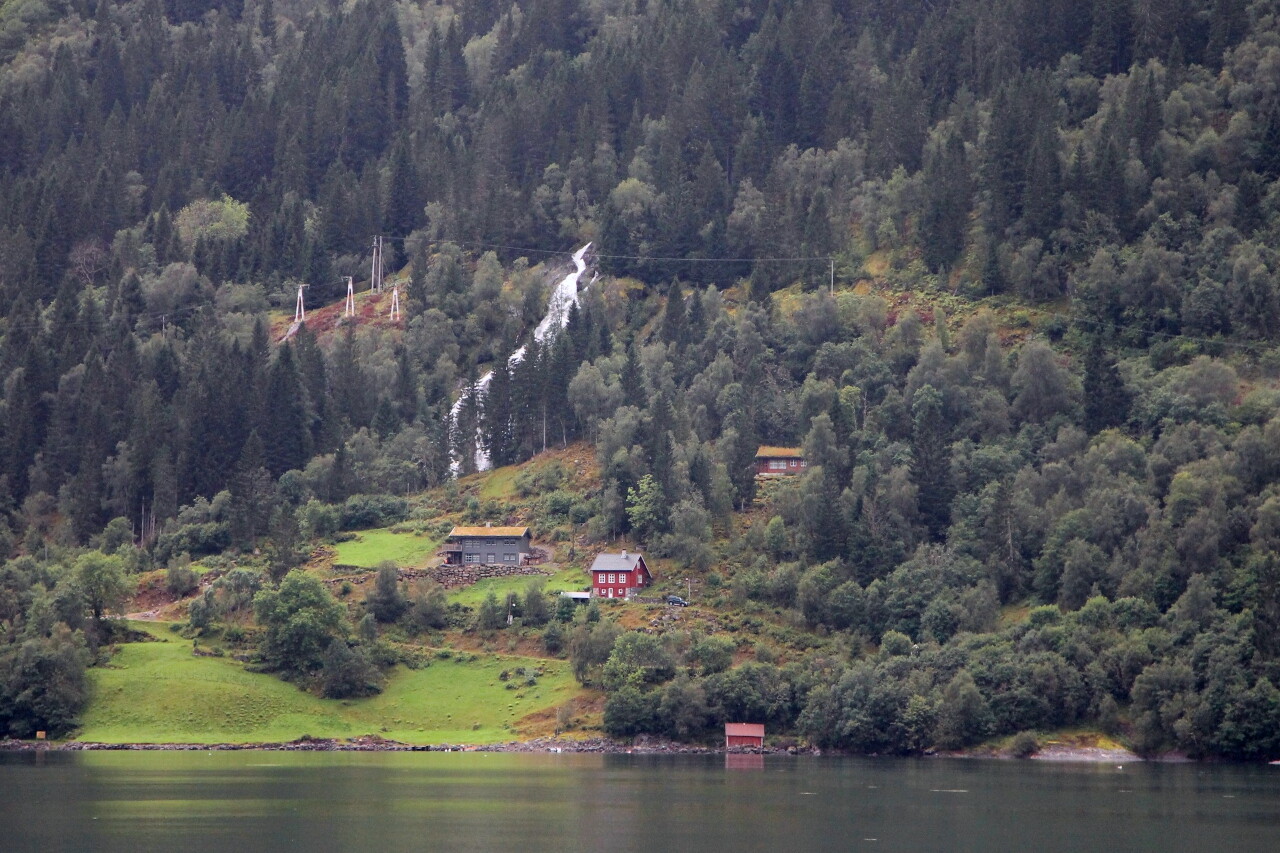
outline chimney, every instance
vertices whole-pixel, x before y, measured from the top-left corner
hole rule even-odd
[[[485,528],[490,528],[492,527],[492,523],[491,521],[487,521],[485,526],[487,527]]]
[[[627,550],[623,549],[621,553],[622,558],[627,558],[628,554]]]

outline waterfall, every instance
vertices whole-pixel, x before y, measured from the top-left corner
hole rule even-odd
[[[540,345],[566,325],[572,306],[577,304],[579,281],[587,266],[585,256],[592,244],[588,243],[574,253],[572,257],[576,269],[566,275],[553,290],[550,296],[546,313],[533,332],[533,337]],[[456,429],[459,415],[466,400],[470,397],[482,400],[492,379],[492,370],[482,376],[469,388],[464,391],[453,405],[450,414],[450,435]],[[483,447],[480,435],[477,429],[475,457],[474,461],[478,471],[488,470],[491,466],[488,455]],[[522,345],[509,356],[508,369],[524,361],[526,346]],[[453,460],[452,469],[455,476],[459,473],[461,467],[458,460]]]

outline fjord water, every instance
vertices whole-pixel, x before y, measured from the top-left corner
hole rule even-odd
[[[828,757],[565,755],[421,753],[132,752],[0,754],[0,849],[7,851],[235,851],[248,850],[639,851],[884,851],[969,850],[1081,851],[1104,850],[1272,851],[1280,849],[1280,766],[1074,764],[1022,761],[856,759]]]

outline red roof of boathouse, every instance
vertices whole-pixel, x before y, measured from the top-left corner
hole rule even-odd
[[[762,747],[765,731],[764,724],[740,723],[725,723],[725,729],[726,747],[742,746],[753,747]]]

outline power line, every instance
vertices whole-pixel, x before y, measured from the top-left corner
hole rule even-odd
[[[832,255],[813,256],[779,257],[708,258],[663,256],[608,254],[593,252],[595,257],[616,260],[631,260],[657,262],[740,264],[757,262],[770,263],[829,262],[833,260]],[[561,250],[550,250],[512,245],[438,238],[428,242],[435,244],[449,243],[460,247],[494,249],[530,254],[557,255],[572,254]],[[408,237],[384,237],[388,241],[403,243]]]

